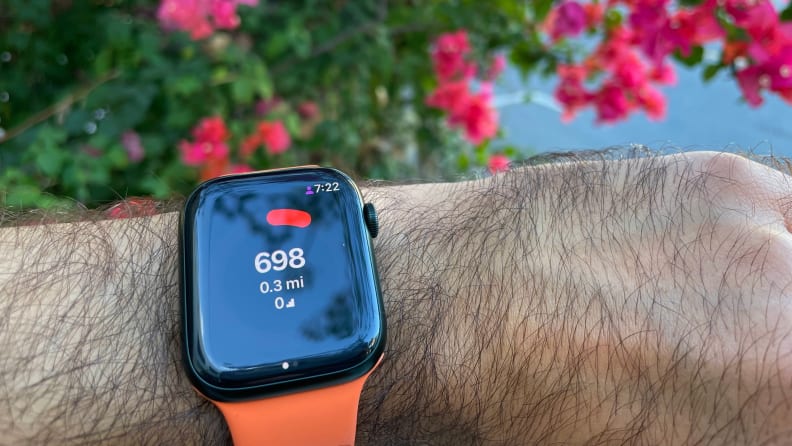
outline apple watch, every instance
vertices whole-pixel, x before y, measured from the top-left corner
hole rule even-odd
[[[180,227],[183,358],[185,369],[194,388],[218,407],[227,421],[235,445],[353,445],[355,436],[358,402],[364,382],[382,359],[385,343],[386,325],[371,241],[378,233],[377,215],[372,205],[364,204],[359,191],[350,177],[332,168],[300,167],[218,177],[199,185],[186,201]]]

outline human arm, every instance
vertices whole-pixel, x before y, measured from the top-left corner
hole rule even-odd
[[[541,442],[739,443],[786,438],[791,417],[790,320],[789,273],[792,269],[792,243],[785,225],[790,178],[738,157],[697,154],[629,161],[579,162],[528,168],[473,182],[366,188],[363,193],[380,208],[382,231],[375,244],[389,324],[387,359],[371,378],[362,396],[358,438],[360,444],[525,444]],[[213,407],[195,394],[181,370],[178,345],[177,214],[0,229],[0,404],[0,436],[37,443],[174,443],[215,444],[229,441],[222,420]]]

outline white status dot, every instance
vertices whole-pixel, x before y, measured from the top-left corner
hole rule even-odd
[[[283,362],[282,364],[282,368],[285,370],[286,370],[290,367],[289,366],[288,362]]]

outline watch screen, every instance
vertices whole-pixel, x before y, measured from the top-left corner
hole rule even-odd
[[[195,371],[203,380],[216,387],[233,388],[257,386],[331,374],[356,367],[367,360],[379,343],[383,329],[375,269],[358,191],[346,176],[332,169],[300,169],[288,171],[221,178],[203,185],[191,198],[185,214],[185,252],[192,260],[185,262],[185,287],[188,353]]]

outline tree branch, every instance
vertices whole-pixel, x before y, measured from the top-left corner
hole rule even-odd
[[[120,71],[116,70],[112,70],[90,84],[84,86],[69,94],[59,101],[34,114],[18,125],[10,129],[7,133],[0,135],[0,143],[6,142],[21,134],[30,128],[46,120],[54,115],[64,112],[75,103],[85,98],[94,90],[105,83],[116,78],[120,75]]]

